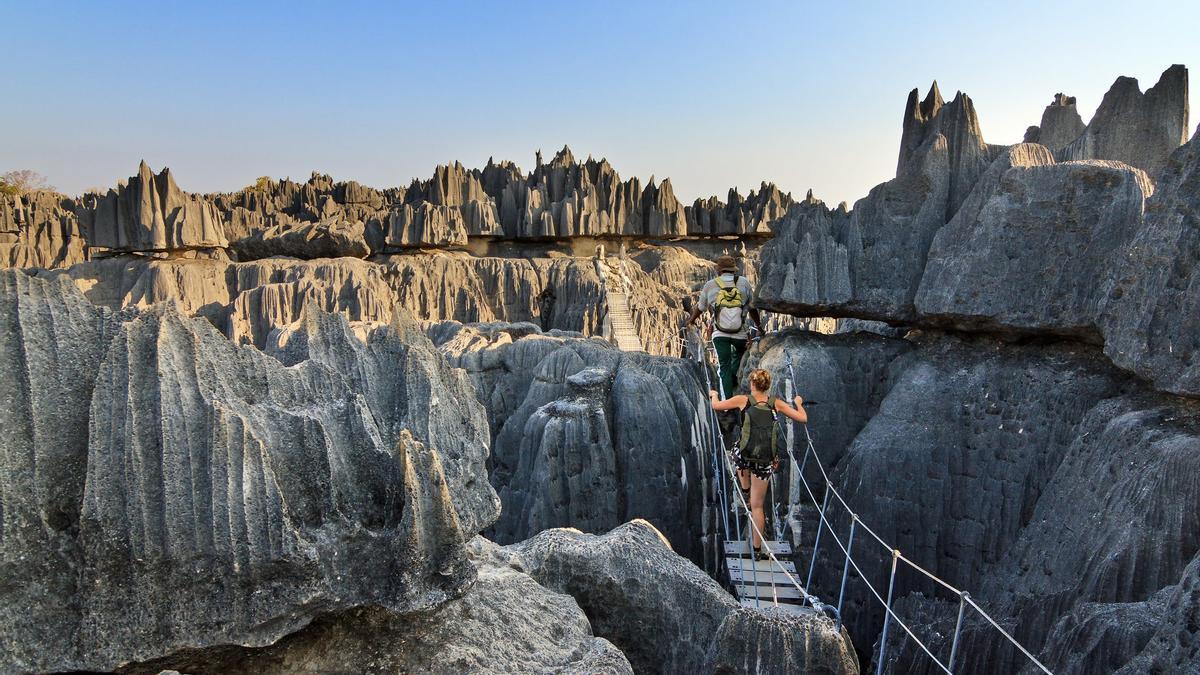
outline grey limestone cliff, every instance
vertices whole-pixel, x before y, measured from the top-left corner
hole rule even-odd
[[[995,162],[956,217],[939,231],[932,246],[915,302],[922,321],[960,328],[1001,332],[1006,330],[1068,335],[1098,342],[1098,317],[1108,275],[1123,262],[1129,244],[1141,225],[1145,200],[1153,194],[1149,179],[1142,171],[1119,163],[1097,161],[1053,163],[1043,146],[1026,144],[1014,146]]]
[[[77,215],[80,206],[73,200],[52,192],[37,191],[20,195],[0,194],[0,266],[21,268],[36,267],[50,268],[65,267],[88,259],[88,246]]]
[[[650,524],[636,520],[599,536],[571,530],[549,530],[507,549],[544,586],[572,595],[591,619],[596,633],[612,641],[628,656],[636,671],[650,673],[699,672],[750,672],[773,673],[802,672],[858,673],[858,663],[846,635],[838,631],[832,620],[817,613],[796,618],[771,611],[741,609],[734,598],[685,559],[675,554]]]
[[[181,192],[168,168],[155,175],[146,163],[141,162],[137,175],[129,178],[128,182],[97,198],[85,221],[89,246],[119,251],[164,251],[201,248],[225,248],[228,244],[221,217],[215,205],[205,198]]]
[[[495,545],[478,536],[467,546],[478,580],[462,596],[429,611],[416,614],[397,614],[378,608],[361,608],[322,616],[306,628],[262,649],[220,650],[185,659],[162,659],[137,668],[151,674],[165,667],[180,667],[193,672],[253,673],[336,672],[386,673],[539,672],[622,675],[634,672],[625,656],[609,641],[594,636],[589,619],[569,595],[549,590],[533,579]]]
[[[495,519],[498,504],[484,474],[487,424],[461,373],[450,371],[429,344],[411,330],[387,329],[372,343],[373,370],[312,346],[347,339],[344,318],[312,319],[305,360],[290,368],[255,349],[234,345],[205,321],[188,318],[170,305],[116,315],[92,306],[70,285],[6,270],[0,306],[11,325],[4,333],[5,370],[28,373],[26,378],[4,379],[9,390],[6,427],[26,433],[6,436],[3,525],[0,531],[5,578],[24,580],[2,590],[3,661],[24,670],[107,669],[180,651],[232,644],[268,645],[321,613],[372,604],[400,613],[431,607],[460,595],[474,577],[461,543]]]
[[[679,552],[702,563],[706,488],[700,407],[703,403],[698,374],[691,365],[678,359],[623,353],[602,341],[498,327],[484,336],[478,329],[443,326],[435,331],[450,361],[467,369],[492,414],[494,441],[489,474],[505,507],[490,536],[503,543],[518,541],[550,527],[570,526],[593,532],[604,532],[632,518],[645,518],[661,529]]]
[[[1091,121],[1076,140],[1054,151],[1058,160],[1101,159],[1120,161],[1142,169],[1155,178],[1164,166],[1169,155],[1186,140],[1189,128],[1188,70],[1182,65],[1174,65],[1163,72],[1158,82],[1144,93],[1140,90],[1137,79],[1119,76],[1104,97]]]

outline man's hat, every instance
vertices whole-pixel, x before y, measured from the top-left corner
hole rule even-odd
[[[737,267],[735,259],[733,257],[726,255],[722,255],[716,259],[716,268],[718,273],[722,273],[726,272],[735,273],[737,272]]]

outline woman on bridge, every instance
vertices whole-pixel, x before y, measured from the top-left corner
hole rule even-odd
[[[740,488],[744,499],[750,507],[754,524],[751,541],[756,560],[768,559],[768,554],[762,551],[760,534],[765,526],[764,501],[771,473],[779,466],[779,456],[777,451],[778,431],[776,412],[802,424],[807,422],[807,414],[803,407],[803,399],[798,395],[794,397],[794,406],[769,395],[771,376],[765,369],[755,369],[749,375],[751,394],[734,396],[721,401],[717,391],[710,389],[710,404],[715,411],[743,410],[743,424],[739,442],[736,447],[735,457]]]

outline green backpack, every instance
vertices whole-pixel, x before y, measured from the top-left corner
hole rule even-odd
[[[761,465],[771,464],[776,456],[776,445],[778,438],[778,428],[776,424],[775,409],[776,398],[772,396],[765,402],[750,401],[754,404],[749,406],[743,411],[743,423],[739,449],[743,460]]]

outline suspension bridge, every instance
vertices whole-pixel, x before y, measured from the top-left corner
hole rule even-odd
[[[758,529],[737,481],[736,472],[715,412],[708,406],[708,432],[702,441],[709,446],[715,506],[720,510],[720,547],[716,559],[722,561],[733,591],[743,606],[776,609],[792,613],[821,612],[835,620],[840,631],[843,623],[847,587],[854,582],[865,586],[868,600],[877,603],[884,612],[875,657],[877,675],[882,675],[888,661],[889,635],[894,630],[902,630],[939,671],[952,674],[960,663],[961,638],[968,611],[975,614],[1019,651],[1038,672],[1052,672],[964,590],[958,588],[904,555],[901,551],[878,535],[850,506],[832,481],[819,457],[806,424],[802,425],[804,452],[798,463],[795,452],[795,423],[789,420],[785,435],[791,485],[801,486],[818,519],[807,569],[802,582],[791,544],[785,540],[783,520],[773,508],[777,504],[774,473],[770,481],[767,510],[773,525],[771,534]],[[948,655],[940,658],[895,611],[895,582],[902,565],[920,574],[958,600],[957,618]],[[830,539],[843,563],[836,598],[827,603],[810,591],[822,543],[828,547]],[[886,590],[871,583],[862,567],[864,555],[855,556],[855,544],[864,540],[880,549],[883,559],[891,561]],[[675,346],[695,360],[703,373],[706,391],[712,388],[711,364],[716,360],[712,345],[701,340],[697,332],[688,338],[675,337]],[[791,353],[786,353],[785,400],[791,400],[797,388]],[[849,519],[849,529],[840,535],[829,517],[839,508]],[[752,533],[759,535],[767,560],[758,560],[749,550]],[[809,464],[818,468],[821,481],[814,486],[805,475]]]

